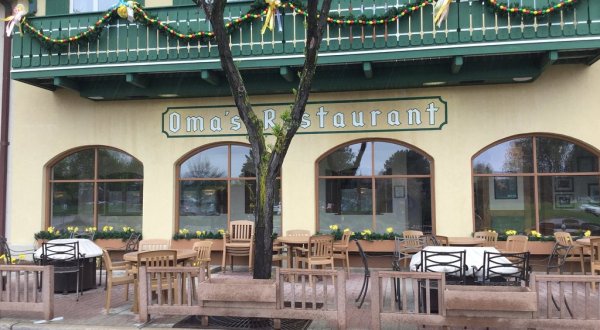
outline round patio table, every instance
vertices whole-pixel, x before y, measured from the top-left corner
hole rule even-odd
[[[485,239],[480,238],[468,237],[449,237],[448,240],[448,244],[451,246],[477,246],[481,245],[485,243]]]
[[[192,258],[196,257],[197,253],[198,252],[192,249],[172,249],[177,251],[177,258],[178,262],[182,262]],[[132,251],[134,252],[129,252],[123,255],[123,260],[131,262],[137,262],[137,257],[140,252],[150,252],[148,251]]]
[[[308,236],[282,236],[277,238],[278,241],[287,245],[288,245],[287,262],[288,267],[293,266],[292,259],[293,256],[291,252],[295,247],[301,247],[307,245],[309,242],[310,236],[306,235]]]

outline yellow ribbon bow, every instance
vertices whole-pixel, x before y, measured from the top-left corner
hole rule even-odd
[[[14,28],[15,24],[18,24],[20,33],[22,34],[19,35],[23,36],[20,23],[22,18],[26,15],[27,11],[26,13],[25,7],[21,4],[17,4],[14,8],[13,11],[13,15],[12,15],[1,20],[5,22],[9,22],[7,25],[6,29],[6,33],[7,37],[10,37]]]
[[[434,5],[434,22],[438,27],[439,28],[446,17],[448,15],[450,3],[453,1],[451,0],[437,0]]]
[[[277,8],[281,6],[281,1],[279,0],[265,0],[265,2],[269,5],[267,13],[265,19],[265,21],[261,30],[261,34],[264,34],[267,28],[268,27],[272,32],[274,29],[274,25],[275,23],[274,16],[277,10]]]

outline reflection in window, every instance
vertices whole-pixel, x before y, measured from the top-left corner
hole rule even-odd
[[[117,3],[115,0],[71,0],[71,13],[81,13],[90,12],[103,11],[107,10]]]
[[[525,233],[535,229],[545,235],[551,235],[556,231],[567,231],[577,235],[587,230],[591,231],[593,235],[600,235],[600,200],[598,190],[599,179],[597,154],[576,143],[555,137],[541,136],[529,136],[516,138],[502,142],[486,149],[473,159],[475,216],[475,230],[493,229],[502,232],[510,229]]]
[[[349,228],[354,231],[369,229],[382,231],[391,226],[397,233],[410,228],[431,231],[431,195],[430,162],[424,155],[401,144],[376,141],[364,141],[340,147],[324,156],[319,162],[318,198],[319,202],[319,231],[328,231],[330,225],[335,224],[344,229]]]
[[[210,231],[215,232],[221,229],[226,229],[230,220],[254,220],[254,212],[256,200],[255,193],[256,179],[250,148],[245,145],[233,145],[218,146],[202,150],[185,159],[179,166],[179,175],[177,180],[179,195],[179,228],[187,229],[191,232],[200,231]],[[274,231],[281,233],[281,213],[280,192],[279,188],[274,208]]]
[[[143,167],[141,163],[130,155],[117,150],[105,148],[90,148],[75,152],[64,157],[52,166],[50,183],[51,191],[51,212],[50,225],[62,230],[69,226],[76,226],[82,230],[86,227],[92,226],[101,227],[108,225],[117,228],[127,226],[142,231],[142,209]]]

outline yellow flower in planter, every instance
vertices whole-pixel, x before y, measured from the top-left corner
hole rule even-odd
[[[393,227],[388,227],[387,229],[386,227],[386,232],[389,234],[393,233]]]
[[[218,232],[219,234],[224,235],[225,234],[225,230],[223,229],[219,229]]]
[[[591,235],[591,231],[589,230],[587,230],[584,234],[585,237],[590,237]]]
[[[123,232],[129,232],[133,231],[133,228],[132,227],[124,226],[123,228]]]
[[[338,230],[338,225],[336,224],[332,224],[334,225],[330,225],[329,228],[330,230],[334,231]]]
[[[504,233],[508,236],[516,235],[517,233],[517,231],[515,230],[508,230]]]
[[[345,233],[345,232],[349,232],[350,230],[350,228],[346,228],[342,231]]]
[[[84,230],[84,231],[89,233],[94,232],[96,231],[96,227],[86,227]]]
[[[206,231],[198,231],[200,230],[196,231],[196,236],[200,237],[206,235]]]
[[[55,228],[53,227],[49,227],[48,226],[47,231],[52,234],[53,232],[54,234]]]
[[[534,230],[533,229],[530,233],[530,235],[535,237],[538,238],[542,237],[541,233],[538,232]]]
[[[113,227],[111,226],[105,225],[103,228],[103,232],[106,232],[113,231]]]
[[[189,230],[187,229],[180,229],[179,232],[179,234],[183,235],[187,235],[189,232]]]

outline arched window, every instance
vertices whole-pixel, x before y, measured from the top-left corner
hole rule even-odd
[[[589,229],[600,235],[600,205],[598,153],[579,143],[567,140],[561,137],[542,135],[528,135],[514,137],[498,142],[484,149],[473,158],[474,210],[476,230],[493,229],[500,232],[511,230],[522,232],[536,230],[545,235],[552,235],[557,229],[578,233]]]
[[[142,163],[130,155],[121,151],[106,147],[94,147],[79,150],[69,154],[56,161],[50,168],[49,183],[51,192],[50,197],[50,215],[49,224],[60,229],[70,226],[78,226],[82,231],[84,227],[93,226],[100,228],[107,225],[119,228],[126,226],[131,227],[138,231],[142,231],[143,171]]]
[[[390,226],[397,232],[412,228],[431,232],[432,225],[432,193],[431,160],[418,150],[395,142],[377,140],[353,142],[335,149],[321,157],[318,162],[318,231],[329,231],[329,225],[336,224],[342,229],[349,228],[354,231],[369,229],[383,232]]]
[[[233,220],[254,220],[256,176],[250,148],[246,145],[231,144],[210,147],[191,154],[180,161],[177,171],[177,186],[179,204],[177,221],[180,229],[187,229],[191,232],[200,231],[215,231],[228,228],[228,223]],[[274,232],[281,233],[281,215],[280,188],[278,188],[274,210]]]

